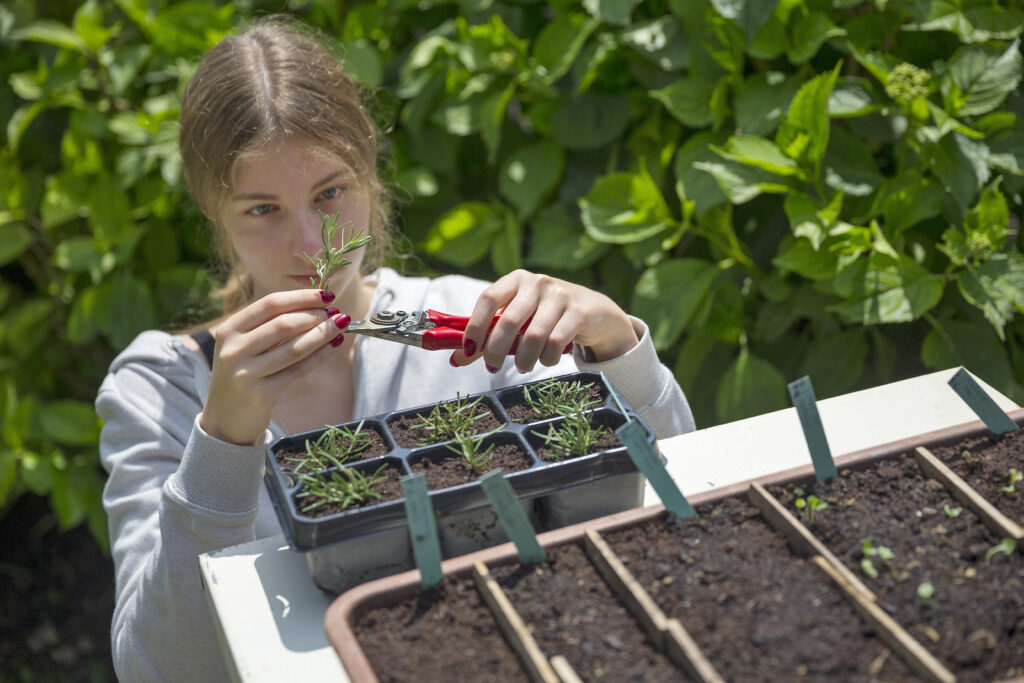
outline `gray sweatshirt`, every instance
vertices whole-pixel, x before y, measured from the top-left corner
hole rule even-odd
[[[114,668],[121,681],[226,681],[228,676],[198,570],[197,555],[282,532],[262,481],[266,446],[241,446],[216,440],[202,430],[197,421],[207,396],[211,372],[204,358],[185,347],[180,336],[149,330],[139,336],[114,361],[98,393],[96,407],[103,424],[99,453],[109,476],[104,493],[116,573],[116,601],[112,626]],[[354,358],[355,418],[371,416],[579,370],[602,370],[660,438],[694,430],[691,411],[671,372],[659,362],[644,323],[632,319],[642,343],[621,357],[600,363],[587,363],[579,347],[551,369],[541,366],[523,375],[509,362],[494,376],[480,362],[458,369],[450,367],[446,355],[363,336],[356,337]],[[428,308],[467,315],[488,283],[459,276],[407,278],[384,268],[369,277],[377,283],[370,310],[415,310]],[[269,425],[265,444],[284,434],[275,424]]]

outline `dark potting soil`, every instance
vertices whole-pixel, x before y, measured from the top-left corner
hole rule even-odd
[[[718,505],[699,507],[697,517],[682,521],[667,515],[647,524],[604,535],[608,543],[668,616],[678,618],[726,681],[906,681],[915,679],[904,663],[870,632],[841,593],[817,567],[792,553],[781,536],[772,530],[751,504],[729,498]]]
[[[411,468],[414,474],[425,473],[429,490],[437,490],[473,481],[495,468],[500,467],[505,474],[528,469],[534,464],[528,453],[515,444],[498,444],[490,451],[487,463],[475,471],[463,456],[450,451],[442,457],[424,458],[411,464]]]
[[[335,502],[329,502],[307,511],[302,509],[322,499],[318,496],[309,495],[296,499],[296,506],[301,514],[314,518],[320,518],[339,513],[400,498],[404,495],[401,486],[400,480],[404,473],[399,467],[387,465],[382,472],[384,478],[375,489],[381,494],[379,498],[371,500],[363,504],[344,507],[340,504]],[[368,477],[375,472],[375,468],[361,470]]]
[[[651,645],[642,629],[605,583],[578,544],[548,549],[549,562],[540,565],[495,567],[491,571],[508,595],[511,602],[532,632],[540,648],[547,656],[564,655],[583,681],[670,681],[684,679],[683,673]]]
[[[552,418],[558,415],[536,410],[527,403],[521,391],[510,393],[502,399],[502,405],[506,412],[513,421],[519,423],[525,423]],[[589,399],[595,402],[593,408],[600,407],[608,396],[607,388],[598,382],[591,382],[583,386]]]
[[[291,445],[275,450],[274,456],[277,463],[283,468],[297,472],[310,471],[301,464],[308,456],[306,450],[295,445]],[[386,440],[375,428],[364,428],[364,432],[369,436],[369,444],[365,449],[357,451],[354,455],[349,455],[347,459],[356,460],[361,460],[385,455],[391,450]]]
[[[809,528],[877,595],[879,604],[955,674],[959,681],[985,681],[1024,675],[1024,563],[1019,553],[985,555],[1000,542],[968,509],[962,509],[940,483],[923,477],[909,454],[877,463],[864,471],[845,471],[824,484],[816,483],[803,487],[830,505],[817,513]],[[872,548],[887,547],[893,554],[891,561],[864,554],[863,543],[870,538]],[[772,488],[774,495],[793,510],[793,486]],[[927,582],[935,589],[930,599],[918,596],[919,586]],[[870,559],[878,578],[866,576],[861,560]]]
[[[428,427],[424,426],[424,420],[415,415],[406,415],[389,422],[388,426],[398,445],[408,448],[413,448],[445,441],[448,437],[439,437]],[[484,434],[498,429],[504,426],[503,422],[498,419],[488,405],[481,401],[473,407],[473,415],[478,416],[472,423],[471,435]]]
[[[1010,470],[1024,471],[1024,429],[1000,436],[992,435],[971,438],[950,446],[930,449],[934,454],[1006,516],[1017,523],[1024,523],[1024,480],[1014,483],[1011,490],[1002,490],[1011,486]]]
[[[605,426],[596,426],[600,434],[590,449],[590,453],[596,453],[616,448],[622,447],[622,443],[611,429]],[[555,449],[545,445],[542,439],[536,447],[537,456],[546,462],[561,462],[570,460],[582,456],[564,457],[557,455]],[[534,432],[536,436],[549,434],[547,426]],[[535,444],[539,442],[534,441]]]
[[[382,683],[428,680],[435,681],[518,681],[527,679],[515,655],[504,639],[490,611],[483,603],[471,579],[446,579],[441,585],[391,606],[374,609],[360,617],[354,628],[355,635],[378,677]]]

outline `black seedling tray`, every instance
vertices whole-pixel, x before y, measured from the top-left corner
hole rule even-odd
[[[279,464],[274,454],[283,449],[304,448],[307,441],[313,442],[325,432],[326,428],[283,437],[267,445],[265,483],[289,543],[296,550],[311,550],[336,542],[405,526],[404,497],[315,518],[301,511],[304,501],[296,498],[303,486],[289,468]],[[519,500],[527,500],[611,476],[638,472],[623,446],[557,462],[548,462],[538,457],[536,445],[541,442],[532,432],[547,432],[549,424],[564,418],[558,417],[521,423],[512,420],[505,408],[522,396],[523,388],[543,383],[539,381],[459,398],[465,402],[480,398],[504,425],[494,433],[494,438],[504,442],[515,441],[529,456],[533,464],[528,469],[504,474]],[[403,474],[411,474],[410,464],[451,441],[409,448],[398,445],[389,425],[402,417],[429,413],[435,403],[336,425],[354,430],[361,422],[363,430],[374,429],[384,438],[391,451],[381,456],[351,461],[349,465],[372,472],[386,462],[400,468]],[[593,420],[614,430],[631,418],[641,422],[652,445],[656,442],[653,433],[601,373],[577,372],[553,378],[565,382],[595,383],[602,388],[603,402],[593,409]],[[474,481],[429,492],[435,512],[440,516],[488,507],[489,503],[478,482]]]

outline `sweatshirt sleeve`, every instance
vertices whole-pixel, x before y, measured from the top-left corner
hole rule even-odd
[[[654,348],[647,325],[640,319],[630,316],[640,344],[621,356],[606,361],[598,362],[590,360],[589,351],[583,347],[576,346],[573,356],[577,366],[582,371],[603,371],[613,385],[647,423],[659,440],[695,430],[693,415],[683,392],[670,369],[661,363]]]
[[[100,441],[100,457],[109,474],[103,499],[108,518],[116,576],[116,598],[112,629],[113,661],[120,681],[227,680],[228,675],[202,585],[197,558],[199,554],[252,540],[263,464],[263,446],[247,447],[222,442],[204,433],[197,423],[201,407],[190,368],[172,353],[151,352],[115,361],[97,396],[96,409],[104,423]]]

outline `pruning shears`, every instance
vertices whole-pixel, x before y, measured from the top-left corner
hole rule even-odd
[[[456,316],[429,309],[409,312],[403,311],[380,311],[371,315],[368,319],[355,321],[345,328],[345,333],[361,334],[401,343],[432,351],[437,350],[450,350],[462,348],[465,329],[469,321],[468,317]],[[529,324],[529,320],[521,329],[508,353],[512,356],[516,351],[521,335]],[[487,329],[492,329],[501,316],[496,315]],[[570,353],[574,343],[570,342],[562,353]]]

